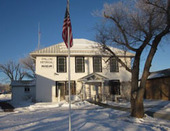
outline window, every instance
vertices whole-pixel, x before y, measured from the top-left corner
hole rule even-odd
[[[56,97],[58,97],[59,95],[60,92],[60,97],[61,100],[65,99],[65,95],[69,95],[69,93],[68,82],[66,81],[56,81],[56,90],[55,94],[56,92]],[[76,95],[76,86],[75,81],[71,81],[70,85],[71,89],[71,95]]]
[[[119,72],[119,69],[117,60],[115,58],[111,58],[110,61],[110,72]]]
[[[30,88],[29,87],[25,87],[24,91],[25,89],[25,92],[30,92]]]
[[[93,57],[93,72],[102,72],[102,61],[101,57]]]
[[[75,57],[75,72],[85,72],[85,66],[84,61],[84,57]]]
[[[75,81],[71,81],[70,84],[71,95],[76,95],[76,88]],[[65,87],[66,87],[65,91],[65,95],[69,95],[69,93],[68,82],[67,81]]]
[[[57,72],[66,72],[66,57],[62,56],[58,57],[57,58]]]

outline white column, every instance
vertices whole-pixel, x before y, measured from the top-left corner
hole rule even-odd
[[[99,99],[98,95],[99,95],[98,89],[98,85],[95,85],[96,95],[96,96],[95,100],[98,101],[99,100],[98,97]]]
[[[104,81],[102,81],[102,102],[106,101],[105,100],[105,94],[104,85]]]
[[[83,100],[85,100],[86,96],[86,91],[85,86],[85,82],[83,82]]]
[[[57,88],[58,92],[57,90],[58,94],[58,101],[59,103],[61,99],[60,96],[61,98],[61,93],[60,88]]]

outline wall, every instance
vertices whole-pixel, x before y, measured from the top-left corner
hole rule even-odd
[[[41,56],[37,56],[36,59],[36,73],[37,77],[36,84],[36,100],[39,101],[44,101],[48,102],[53,101],[57,101],[57,99],[55,96],[55,89],[56,91],[55,85],[55,81],[66,81],[68,80],[68,76],[67,72],[65,73],[58,73],[56,67],[57,69],[56,60],[57,62],[57,57],[53,56],[49,56],[45,57]],[[77,93],[78,93],[82,90],[82,86],[81,82],[77,82],[78,78],[79,79],[89,74],[93,73],[93,57],[89,56],[86,56],[85,59],[85,72],[81,73],[75,73],[75,57],[71,57],[70,59],[71,63],[71,80],[72,80],[76,81],[76,83]],[[98,74],[100,74],[107,77],[111,80],[116,79],[120,80],[120,82],[125,81],[130,81],[131,77],[131,74],[124,69],[124,68],[119,65],[119,72],[113,72],[115,73],[110,72],[109,64],[108,63],[104,63],[108,60],[108,57],[103,57],[102,60],[102,67],[103,65],[102,72]],[[130,58],[126,58],[128,65],[129,67],[130,65]],[[68,60],[67,62],[67,68],[68,66]],[[120,59],[124,60],[123,58]]]
[[[130,100],[131,94],[131,82],[130,81],[128,82],[122,82],[121,85],[121,89],[120,89],[122,96],[123,97],[127,100]]]
[[[68,75],[66,71],[66,73],[57,73],[56,68],[57,67],[56,62],[56,57],[37,57],[36,60],[36,74],[39,75],[43,76],[49,79],[56,81],[61,81],[66,80],[68,79]],[[104,62],[109,58],[102,58],[103,72],[98,74],[100,74],[103,75],[111,79],[119,79],[121,81],[129,81],[131,78],[131,74],[122,67],[119,64],[119,72],[110,72],[109,65]],[[91,73],[93,73],[93,58],[91,57],[85,57],[85,72],[83,73],[75,73],[75,57],[72,57],[70,58],[71,62],[71,80],[76,80],[87,75]],[[51,64],[48,65],[51,67],[42,67],[42,60],[43,58],[50,59]],[[127,58],[128,63],[130,63],[130,58]]]
[[[52,80],[47,78],[40,75],[37,75],[36,78],[37,79],[36,82],[36,101],[39,102],[51,102],[52,100],[52,88],[55,84],[55,81]]]
[[[31,99],[32,99],[33,102],[35,99],[35,86],[29,87],[25,87],[19,86],[21,87],[12,87],[12,101],[15,102],[25,101]],[[25,88],[29,88],[31,90],[29,92],[25,92]]]
[[[147,99],[155,99],[166,100],[170,100],[170,77],[168,78],[160,78],[147,80],[146,86],[145,97]]]

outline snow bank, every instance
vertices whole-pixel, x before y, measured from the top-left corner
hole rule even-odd
[[[56,102],[48,102],[32,103],[30,99],[29,101],[25,102],[16,103],[12,102],[10,102],[15,108],[15,112],[27,112],[41,110],[51,109],[55,108],[56,109],[60,109],[67,110],[69,107],[69,105],[67,101],[63,101],[58,103],[59,102],[54,103]],[[98,108],[98,106],[90,104],[89,102],[85,101],[77,101],[71,104],[71,106],[72,109],[82,109],[80,108],[86,109],[90,109],[95,107]]]
[[[147,110],[155,112],[156,111],[158,113],[166,114],[170,114],[170,101],[156,100],[144,100],[144,103],[145,111],[149,111]],[[113,106],[118,106],[128,108],[130,108],[131,104],[130,106],[130,102],[119,102],[108,101],[104,102],[106,103]]]
[[[11,100],[11,94],[0,94],[0,101],[4,101]]]

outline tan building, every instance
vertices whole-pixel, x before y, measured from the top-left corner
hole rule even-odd
[[[166,100],[170,100],[170,68],[168,69],[167,69],[155,72],[152,72],[148,78],[146,85],[145,98],[148,99],[155,99]]]
[[[93,41],[88,40],[84,39],[73,39],[73,46],[70,50],[70,60],[71,66],[70,64],[71,74],[71,91],[72,95],[76,95],[83,99],[93,99],[98,100],[111,99],[117,95],[122,95],[122,88],[126,88],[126,86],[122,87],[121,83],[129,82],[131,79],[131,74],[123,67],[118,63],[114,57],[109,59],[109,54],[104,53],[103,54],[99,48],[99,44]],[[68,57],[67,59],[68,52],[66,47],[64,43],[60,43],[55,45],[38,50],[34,51],[30,54],[32,58],[36,60],[36,101],[51,102],[60,101],[67,98],[68,94]],[[116,48],[110,47],[122,60],[126,62],[129,67],[131,67],[131,59],[134,55],[133,54]]]

